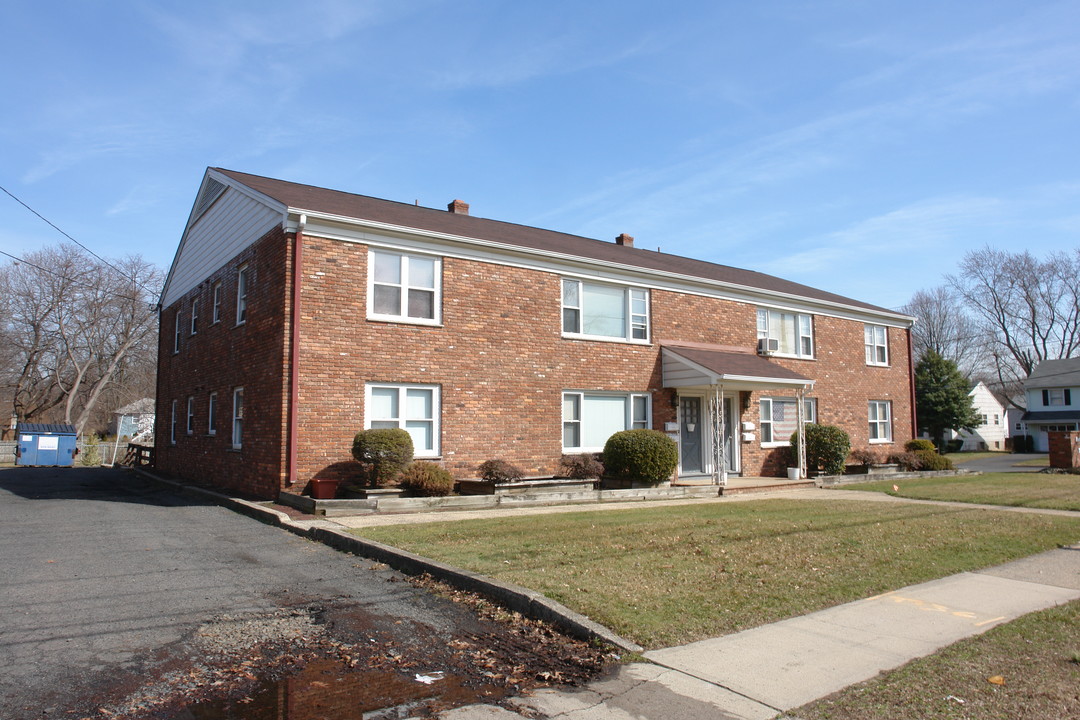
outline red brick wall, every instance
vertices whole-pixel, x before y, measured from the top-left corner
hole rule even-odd
[[[163,309],[159,347],[158,409],[156,421],[156,466],[159,471],[196,482],[203,482],[247,494],[274,498],[283,480],[285,423],[283,393],[286,384],[284,342],[288,329],[286,299],[290,265],[284,233],[278,228],[260,239],[171,306]],[[232,411],[233,389],[243,386],[245,410],[242,449],[232,450]],[[237,269],[246,262],[250,271],[246,323],[236,326],[236,295]],[[219,279],[222,283],[222,321],[212,325],[212,288]],[[208,435],[209,393],[217,391],[217,433]],[[189,332],[192,299],[199,297],[199,331],[192,337]],[[187,397],[195,397],[194,433],[186,434]],[[174,354],[174,317],[180,311],[183,323],[179,353]],[[176,445],[169,444],[171,402],[177,400]]]
[[[443,327],[366,321],[367,246],[313,238],[305,238],[302,328],[299,479],[347,473],[351,438],[363,425],[364,386],[370,382],[424,383],[441,385],[442,463],[462,477],[474,476],[474,467],[485,459],[506,458],[536,476],[553,472],[561,454],[561,391],[569,389],[653,392],[653,422],[656,429],[675,419],[670,392],[662,390],[660,351],[655,339],[685,340],[755,347],[757,306],[662,291],[652,291],[652,346],[565,339],[560,336],[560,275],[452,258],[443,259]],[[778,359],[778,363],[819,381],[810,396],[817,397],[821,422],[841,424],[852,436],[854,448],[868,444],[867,401],[872,399],[892,401],[894,445],[873,446],[887,452],[910,438],[908,359],[904,330],[889,330],[890,368],[865,366],[862,323],[818,316],[814,319],[817,360]],[[756,441],[742,444],[744,473],[783,473],[778,451],[765,449]],[[758,423],[757,396],[753,395],[742,419]]]
[[[1049,466],[1056,468],[1080,468],[1080,432],[1064,432],[1054,431],[1047,433],[1049,445]]]

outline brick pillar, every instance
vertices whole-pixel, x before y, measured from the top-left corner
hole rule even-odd
[[[1049,446],[1049,463],[1051,467],[1060,468],[1080,468],[1080,432],[1048,432]]]

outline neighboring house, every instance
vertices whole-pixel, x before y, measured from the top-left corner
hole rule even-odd
[[[1035,452],[1049,452],[1047,432],[1056,431],[1076,431],[1080,422],[1080,357],[1074,358],[1042,361],[1024,382],[1027,412],[1022,416],[1022,421],[1026,424],[1028,432],[1034,439]]]
[[[1005,406],[981,380],[969,392],[974,410],[981,418],[981,423],[971,431],[949,431],[947,439],[963,439],[962,451],[993,450],[1004,450],[1009,433]]]
[[[365,427],[402,427],[413,436],[416,457],[438,461],[460,477],[474,477],[477,464],[496,457],[513,462],[533,476],[551,475],[563,454],[599,452],[610,434],[630,427],[667,431],[680,445],[679,477],[721,481],[730,473],[783,475],[788,463],[788,440],[800,418],[842,426],[852,437],[853,446],[901,451],[913,428],[910,316],[768,275],[637,248],[627,234],[608,242],[470,216],[467,204],[455,200],[443,211],[212,168],[205,175],[161,296],[156,463],[161,471],[269,498],[282,489],[301,491],[313,477],[340,477],[350,472],[352,436]]]
[[[114,412],[109,428],[110,434],[120,437],[134,438],[139,437],[147,437],[152,433],[155,420],[155,409],[156,403],[154,398],[143,398],[120,408]]]
[[[1026,407],[1026,395],[1020,394],[1021,395],[1010,396],[1006,409],[1007,425],[1009,429],[1009,437],[1014,438],[1027,435],[1028,431],[1027,425],[1023,420],[1023,415],[1027,412]]]

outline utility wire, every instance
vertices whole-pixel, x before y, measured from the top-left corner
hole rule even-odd
[[[96,291],[100,290],[100,288],[85,282],[67,276],[1,250],[0,254],[13,259],[18,263],[22,263],[41,271],[77,285]],[[136,302],[146,302],[146,298],[138,298],[108,291],[105,294],[121,299]]]
[[[126,278],[131,280],[152,297],[155,293],[140,282],[134,276],[129,277],[126,273],[105,259],[100,256],[49,220],[29,205],[2,186],[0,186],[0,189],[6,194],[55,230],[87,252],[107,266]]]

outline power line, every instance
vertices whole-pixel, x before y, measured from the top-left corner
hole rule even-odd
[[[0,186],[0,189],[6,194],[55,230],[100,261],[107,266],[126,278],[130,277],[126,273],[105,259],[98,255],[88,247],[84,245],[33,208],[2,186]],[[140,282],[133,275],[129,278],[142,289],[152,296],[156,294]]]
[[[18,263],[22,263],[46,273],[60,278],[68,282],[93,290],[99,290],[101,289],[90,284],[57,272],[4,251],[0,249],[0,254],[13,259]],[[105,294],[121,299],[136,302],[146,302],[146,298],[140,298],[124,295],[106,290]]]

